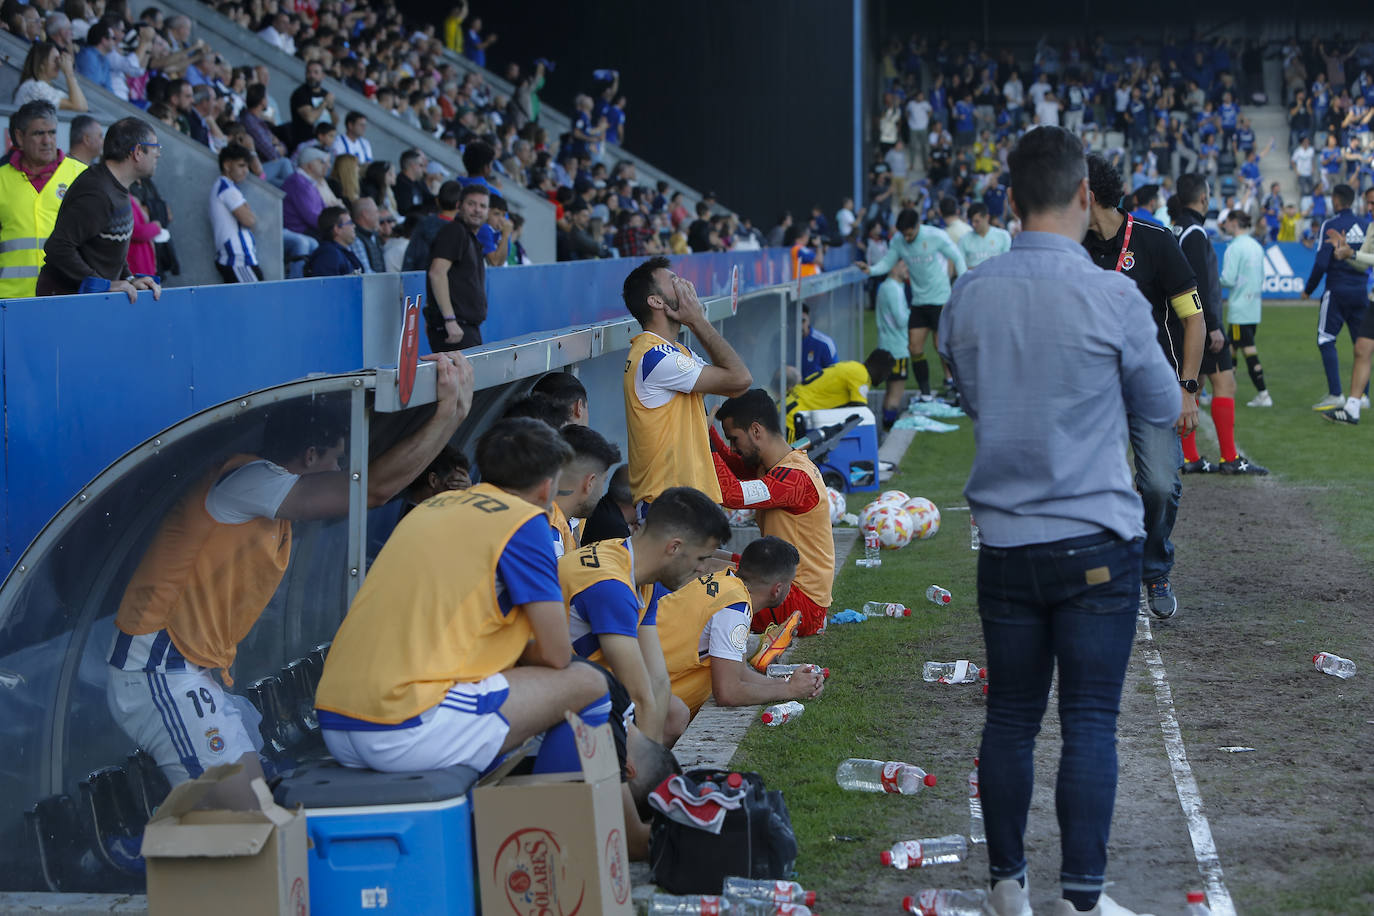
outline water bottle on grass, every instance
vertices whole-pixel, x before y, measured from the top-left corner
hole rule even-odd
[[[914,867],[928,867],[940,864],[951,864],[961,862],[967,854],[967,844],[963,835],[949,835],[945,837],[900,841],[880,854],[881,864],[903,870]]]
[[[839,786],[845,790],[879,793],[914,795],[926,787],[936,785],[936,777],[917,766],[897,761],[882,761],[867,759],[851,758],[842,762],[837,769],[836,779]]]
[[[978,759],[975,757],[975,765],[968,778],[970,819],[969,839],[971,843],[981,844],[986,842],[985,823],[981,803],[981,798],[979,780]]]
[[[809,907],[815,904],[816,898],[815,892],[804,890],[800,884],[794,881],[757,879],[742,877],[727,877],[724,881],[722,895],[733,900],[757,900],[775,903],[800,903]]]
[[[948,605],[952,600],[952,596],[949,591],[937,585],[932,585],[927,588],[925,594],[928,601],[941,606]]]
[[[1317,669],[1325,673],[1344,679],[1352,678],[1356,672],[1356,667],[1353,661],[1343,658],[1333,653],[1321,652],[1313,657],[1313,661]]]
[[[868,525],[864,531],[864,552],[862,557],[856,561],[856,565],[866,568],[876,568],[882,566],[882,561],[880,553],[880,544],[875,525]]]
[[[937,682],[947,684],[958,684],[973,683],[982,678],[986,678],[986,668],[981,668],[966,660],[961,659],[954,662],[942,662],[928,661],[924,664],[922,672],[923,680],[927,682]]]
[[[1200,891],[1194,891],[1187,894],[1187,916],[1210,916],[1211,912],[1206,903],[1206,894]]]
[[[891,603],[875,601],[867,601],[860,611],[867,617],[893,617],[902,618],[911,616],[911,610],[900,603]]]
[[[804,711],[804,707],[801,703],[794,701],[790,701],[770,706],[762,713],[761,720],[765,725],[777,726],[796,719],[800,717]]]
[[[964,891],[966,890],[933,889],[920,891],[917,895],[905,897],[902,902],[902,911],[919,916],[982,916],[984,904],[987,898],[987,892],[982,890]]]

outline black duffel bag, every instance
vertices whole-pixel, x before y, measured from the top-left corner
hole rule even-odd
[[[650,859],[655,883],[672,894],[719,894],[725,878],[731,876],[778,880],[793,877],[798,847],[782,792],[767,790],[759,773],[741,773],[746,791],[743,806],[727,813],[719,834],[683,825],[655,811],[651,837]],[[687,771],[686,776],[698,782],[715,782],[724,785],[731,773],[710,768]]]

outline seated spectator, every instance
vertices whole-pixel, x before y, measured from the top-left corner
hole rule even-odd
[[[345,116],[343,133],[337,135],[330,150],[336,157],[345,154],[353,155],[361,167],[365,166],[374,160],[371,144],[365,137],[368,125],[367,115],[360,111],[351,111]]]
[[[404,259],[409,240],[407,233],[410,227],[398,222],[398,217],[390,211],[382,210],[379,214],[379,237],[382,247],[386,272],[402,272]]]
[[[279,187],[295,169],[287,155],[288,151],[284,143],[276,136],[274,124],[268,118],[268,101],[266,87],[260,83],[254,83],[246,89],[244,109],[240,116],[240,121],[247,129],[252,140],[254,149],[264,169],[267,180]]]
[[[298,26],[291,15],[283,10],[279,10],[274,16],[270,24],[258,31],[257,35],[283,52],[294,56],[296,52],[296,45],[294,39]]]
[[[100,18],[92,12],[89,4],[84,0],[65,0],[63,11],[68,17],[71,24],[72,36],[75,42],[85,42],[90,27]]]
[[[491,195],[500,195],[500,189],[492,183],[494,173],[495,151],[491,145],[479,140],[466,144],[462,156],[467,176],[459,179],[462,184],[483,184]]]
[[[355,226],[345,207],[330,207],[324,209],[320,214],[317,231],[320,245],[307,259],[304,270],[304,276],[339,276],[364,273],[363,265],[350,249],[355,239]]]
[[[317,149],[326,153],[332,166],[333,157],[332,148],[337,135],[337,130],[332,123],[325,121],[314,126],[314,137],[304,143],[297,146],[292,155],[293,159],[299,167],[301,154],[305,151],[311,149]]]
[[[147,208],[135,197],[131,194],[130,201],[133,219],[133,225],[129,250],[126,261],[129,270],[136,276],[156,276],[158,272],[156,251],[153,240],[163,231],[160,223],[151,220]]]
[[[687,585],[694,577],[705,575],[718,547],[728,542],[731,533],[725,514],[706,494],[685,486],[666,489],[650,506],[642,529],[625,542],[605,541],[581,547],[559,561],[559,578],[569,616],[569,633],[575,654],[592,661],[606,664],[625,687],[635,705],[635,723],[646,736],[670,746],[686,726],[686,713],[670,718],[671,687],[657,630],[657,597]]]
[[[328,154],[321,150],[311,149],[302,154],[299,170],[287,178],[282,187],[285,197],[283,201],[283,226],[291,232],[312,236],[316,230],[320,213],[327,205],[340,206],[336,198],[332,204],[325,199],[324,191],[330,190],[324,180],[329,164]],[[332,190],[329,197],[333,198]]]
[[[399,174],[396,178],[393,189],[400,215],[409,219],[414,211],[433,212],[435,199],[428,186],[427,172],[428,162],[427,156],[421,150],[411,149],[401,153]]]
[[[209,213],[216,246],[215,260],[217,269],[226,283],[248,283],[263,280],[263,275],[258,260],[253,229],[256,224],[256,217],[238,185],[249,175],[251,152],[243,146],[229,144],[219,154],[220,176],[213,184],[210,196]]]
[[[114,92],[109,55],[113,52],[122,34],[111,22],[102,19],[90,27],[85,44],[75,56],[74,67],[77,73],[108,91]],[[26,8],[34,13],[34,23],[39,22],[37,11],[31,6]]]
[[[343,154],[336,157],[328,181],[330,188],[343,205],[349,205],[361,196],[360,175],[358,160],[352,154]]]
[[[89,166],[102,154],[104,131],[98,121],[87,115],[80,115],[72,120],[69,133],[70,140],[68,155]]]
[[[36,41],[30,48],[21,69],[20,82],[13,96],[14,105],[21,106],[30,101],[40,100],[48,102],[60,110],[83,112],[88,110],[87,103],[78,80],[75,76],[73,55],[60,49],[56,44],[48,41]],[[68,88],[66,92],[56,87],[53,81],[60,75],[64,77]]]
[[[600,258],[602,245],[590,235],[591,209],[584,200],[575,199],[566,209],[567,217],[559,223],[556,239],[557,260],[563,261]]]
[[[371,197],[377,205],[379,209],[398,216],[393,188],[396,180],[396,170],[394,164],[385,160],[374,160],[367,165],[360,183],[360,190],[363,195]]]
[[[359,197],[349,205],[355,229],[355,239],[349,248],[361,264],[365,273],[381,273],[386,271],[381,243],[379,212],[374,201],[367,197]]]
[[[106,54],[110,69],[110,91],[118,98],[125,102],[141,100],[143,94],[134,92],[134,81],[141,87],[152,51],[156,34],[150,25],[138,25],[136,42],[118,44]],[[119,42],[126,37],[116,24],[114,29],[118,36],[115,42]]]
[[[207,146],[213,151],[221,150],[227,141],[217,122],[222,105],[221,99],[209,85],[203,84],[192,87],[192,106],[187,114],[191,137]]]
[[[27,43],[32,43],[40,39],[43,33],[43,22],[42,15],[36,5],[14,2],[5,4],[5,24],[9,31]]]
[[[702,577],[658,599],[659,631],[674,698],[686,705],[689,718],[694,718],[707,699],[713,697],[719,707],[758,705],[789,700],[809,700],[818,697],[824,689],[824,674],[800,671],[787,678],[770,678],[752,668],[745,658],[749,630],[755,607],[761,611],[780,606],[790,593],[799,559],[797,548],[778,537],[764,537],[747,544],[740,556],[737,574],[725,571]]]

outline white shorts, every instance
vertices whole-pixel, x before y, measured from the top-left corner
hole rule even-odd
[[[153,757],[173,786],[197,777],[208,767],[237,761],[241,756],[261,750],[262,742],[258,726],[262,717],[246,698],[226,693],[210,670],[187,663],[186,671],[126,671],[110,666],[107,699],[109,711],[124,732]]]
[[[477,682],[455,684],[438,705],[422,713],[419,724],[408,728],[365,730],[322,729],[325,744],[334,758],[343,765],[387,772],[423,771],[465,765],[481,771],[486,769],[498,756],[511,726],[499,710],[509,693],[508,680],[499,673]]]

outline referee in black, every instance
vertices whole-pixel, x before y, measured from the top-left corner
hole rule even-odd
[[[1198,418],[1196,395],[1205,339],[1205,321],[1193,271],[1171,232],[1156,224],[1136,219],[1118,206],[1124,193],[1120,172],[1104,158],[1094,153],[1087,157],[1090,190],[1093,198],[1085,247],[1097,266],[1122,273],[1131,278],[1152,306],[1158,341],[1180,381],[1181,413],[1175,429],[1159,429],[1129,415],[1130,438],[1136,466],[1135,483],[1144,504],[1145,540],[1141,573],[1151,612],[1161,620],[1175,615],[1178,605],[1170,584],[1174,553],[1171,537],[1181,494],[1179,470],[1184,461],[1179,437],[1195,430]]]

